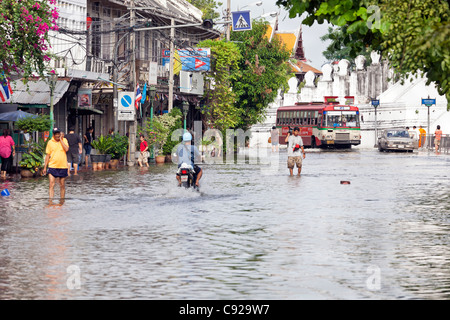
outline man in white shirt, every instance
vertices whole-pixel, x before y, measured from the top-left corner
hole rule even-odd
[[[290,175],[293,176],[293,171],[295,164],[298,169],[298,176],[300,176],[302,167],[302,154],[304,160],[306,155],[305,153],[301,136],[299,135],[300,131],[299,127],[295,127],[293,131],[293,135],[288,134],[285,140],[288,144],[288,160],[287,164],[290,171]]]

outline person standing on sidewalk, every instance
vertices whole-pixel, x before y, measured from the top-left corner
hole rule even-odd
[[[438,149],[439,150],[442,137],[443,132],[442,131],[440,125],[437,125],[437,130],[435,132],[435,141],[434,139],[435,147],[435,152],[438,153]]]
[[[69,165],[68,174],[70,177],[70,167],[73,166],[74,170],[74,175],[78,175],[78,165],[80,157],[82,153],[82,146],[81,139],[79,135],[75,133],[73,128],[70,128],[66,139],[67,139],[69,147],[69,151],[67,153],[67,158]]]
[[[285,140],[288,144],[288,160],[287,165],[290,171],[290,175],[293,176],[293,170],[296,165],[298,169],[298,176],[302,175],[301,174],[302,166],[302,154],[304,160],[306,156],[303,145],[303,141],[300,135],[299,136],[300,130],[298,127],[295,127],[293,131],[293,135],[288,134]]]
[[[51,140],[47,143],[45,160],[44,167],[42,173],[44,177],[47,173],[47,169],[48,167],[49,181],[49,193],[50,201],[54,196],[54,187],[56,182],[58,182],[60,186],[60,198],[63,199],[65,198],[65,180],[68,175],[68,169],[67,156],[66,154],[69,150],[69,145],[67,140],[64,135],[58,128],[54,128],[53,132],[53,136]]]
[[[3,132],[3,136],[0,137],[0,156],[2,164],[1,165],[1,175],[0,177],[4,179],[5,178],[8,171],[10,171],[11,167],[12,167],[13,159],[15,155],[15,144],[10,134],[10,133],[9,129],[4,129]]]

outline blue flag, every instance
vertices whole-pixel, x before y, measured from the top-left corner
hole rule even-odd
[[[145,104],[147,89],[147,83],[145,83],[144,86],[142,94],[142,102],[143,100]]]

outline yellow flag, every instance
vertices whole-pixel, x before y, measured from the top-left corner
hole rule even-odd
[[[178,50],[174,50],[174,59],[173,64],[174,64],[173,68],[174,70],[174,74],[177,75],[179,74],[182,68],[182,66],[180,58],[178,52]]]

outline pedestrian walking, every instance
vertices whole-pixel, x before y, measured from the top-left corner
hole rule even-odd
[[[43,176],[48,173],[49,177],[49,195],[50,201],[54,196],[54,187],[57,181],[60,186],[60,198],[63,199],[65,198],[65,180],[68,175],[68,171],[67,156],[66,154],[69,150],[69,145],[67,140],[64,136],[63,132],[57,128],[53,128],[53,135],[52,140],[48,141],[46,149],[46,154],[44,166],[42,173]]]
[[[419,140],[419,148],[423,147],[425,145],[426,135],[426,130],[421,126],[419,126],[420,139]]]
[[[274,127],[273,125],[271,132],[271,138],[272,152],[276,151],[277,153],[279,150],[279,132],[275,125]]]
[[[6,178],[6,174],[11,170],[12,165],[14,156],[15,156],[15,144],[10,134],[10,130],[8,129],[4,129],[3,134],[0,138],[0,156],[2,164],[1,165],[1,170],[0,177],[2,178]]]
[[[80,156],[82,153],[82,143],[81,139],[79,135],[75,133],[73,128],[70,128],[68,134],[66,138],[68,142],[69,147],[69,151],[67,153],[67,158],[69,166],[68,170],[68,174],[70,177],[70,167],[73,166],[74,170],[74,175],[78,175],[78,167]]]
[[[442,137],[443,132],[442,131],[440,125],[437,125],[437,128],[435,132],[435,141],[434,139],[435,147],[435,152],[437,153],[440,147],[440,145]]]
[[[86,132],[83,138],[84,140],[85,158],[85,166],[88,167],[88,166],[90,155],[92,148],[92,144],[91,144],[94,139],[93,134],[93,128],[91,127],[89,127]]]
[[[141,140],[140,147],[140,153],[138,159],[139,166],[142,167],[144,163],[147,166],[145,167],[149,167],[148,161],[149,155],[148,148],[148,144],[145,140],[145,138],[143,134],[140,134],[140,142]]]
[[[290,175],[293,176],[293,170],[296,165],[298,169],[298,176],[302,175],[301,174],[302,166],[302,154],[304,160],[306,156],[303,145],[303,141],[300,135],[299,136],[300,130],[297,126],[293,130],[293,135],[288,134],[285,140],[288,144],[288,160],[287,165],[290,171]]]

